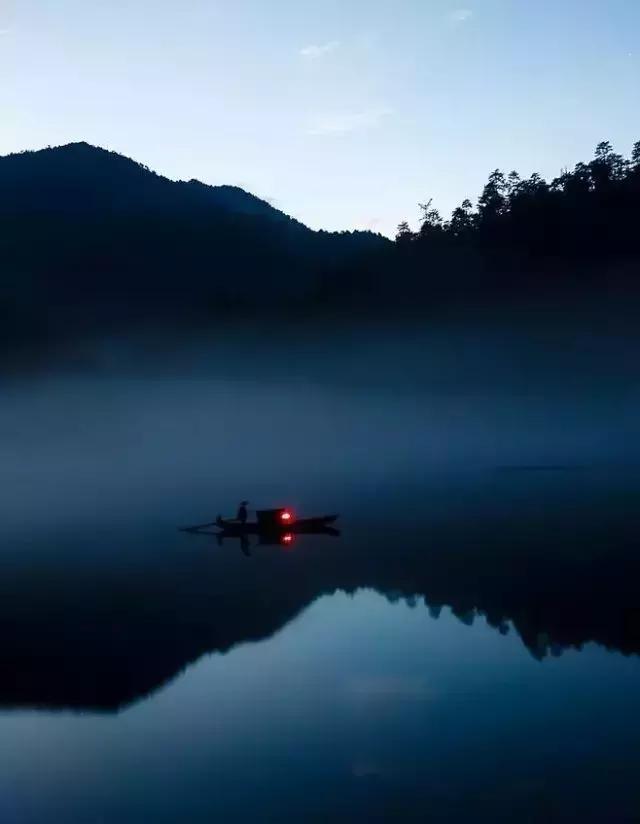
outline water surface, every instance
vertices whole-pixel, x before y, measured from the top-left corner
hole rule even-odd
[[[640,764],[640,652],[637,397],[630,381],[609,378],[593,391],[598,375],[584,372],[565,384],[544,365],[533,382],[505,379],[510,370],[498,362],[491,380],[454,382],[459,358],[421,368],[413,347],[389,348],[384,379],[359,356],[358,381],[340,359],[309,375],[275,368],[256,372],[241,364],[122,370],[74,372],[6,382],[0,415],[0,535],[3,569],[0,579],[0,776],[2,819],[9,822],[155,822],[227,820],[633,820],[640,809],[636,778]],[[340,512],[341,537],[304,536],[287,546],[254,544],[247,554],[234,542],[180,533],[177,526],[207,520],[247,495],[255,506],[288,505],[304,516]],[[403,352],[413,371],[399,377],[394,367]]]

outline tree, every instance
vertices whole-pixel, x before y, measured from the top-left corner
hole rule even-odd
[[[613,149],[612,144],[608,141],[602,141],[596,146],[595,153],[595,158],[600,161],[606,161],[613,153]]]
[[[438,210],[431,207],[432,200],[429,200],[427,204],[419,204],[422,214],[422,221],[420,231],[420,237],[432,237],[442,234],[443,230],[443,220]]]
[[[407,221],[403,221],[398,225],[395,239],[396,243],[401,244],[409,242],[414,239],[414,234],[411,230],[409,225]]]
[[[568,182],[568,187],[567,192],[578,197],[583,196],[593,189],[592,173],[588,165],[580,161],[576,166]]]
[[[507,207],[507,200],[506,195],[508,187],[504,174],[498,169],[491,173],[488,181],[483,190],[478,202],[478,209],[481,221],[484,223],[489,223],[494,221],[504,212]]]
[[[474,227],[473,205],[469,199],[465,199],[460,206],[455,209],[452,213],[448,228],[450,233],[455,237],[460,237],[469,233]]]
[[[515,194],[516,194],[521,184],[521,177],[517,171],[514,170],[509,173],[507,180],[507,190],[510,198]]]
[[[597,190],[607,188],[613,183],[624,178],[628,163],[621,155],[614,153],[611,143],[607,141],[603,141],[597,145],[595,152],[595,158],[589,165],[594,188]]]

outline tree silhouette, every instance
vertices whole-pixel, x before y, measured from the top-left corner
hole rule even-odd
[[[419,250],[424,263],[442,262],[443,248],[453,252],[474,249],[494,265],[502,258],[511,265],[519,257],[521,267],[533,265],[535,260],[552,257],[557,262],[563,259],[570,268],[583,263],[591,265],[604,259],[614,261],[640,258],[640,237],[635,229],[640,219],[640,141],[635,143],[629,160],[615,152],[610,142],[604,141],[597,145],[593,159],[589,163],[579,162],[572,171],[565,170],[548,184],[537,172],[523,179],[516,170],[506,175],[498,168],[492,172],[480,195],[476,214],[469,199],[454,209],[449,220],[445,222],[430,202],[420,205],[422,215]]]
[[[404,243],[408,242],[412,240],[414,236],[407,221],[403,221],[398,225],[396,233],[396,242],[400,243]]]
[[[455,209],[452,214],[451,219],[448,225],[448,230],[454,237],[459,239],[468,235],[474,229],[474,224],[473,205],[469,199],[465,199],[460,206]]]
[[[431,207],[431,200],[426,204],[420,204],[420,208],[422,212],[422,218],[419,235],[421,239],[439,237],[445,229],[443,218],[438,210]]]
[[[478,209],[481,224],[492,224],[504,213],[508,206],[508,185],[504,175],[498,168],[490,176],[478,201]]]

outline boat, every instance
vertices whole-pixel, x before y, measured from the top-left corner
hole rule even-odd
[[[318,516],[310,518],[296,518],[288,508],[279,508],[270,510],[262,510],[257,512],[257,520],[252,522],[242,522],[235,519],[226,519],[219,515],[214,522],[183,528],[180,530],[192,533],[206,533],[211,534],[210,530],[216,528],[221,531],[214,534],[229,536],[256,535],[261,536],[279,534],[332,534],[337,532],[331,528],[338,518],[337,514]]]
[[[216,520],[215,525],[227,532],[233,532],[249,534],[258,534],[275,530],[296,533],[310,532],[330,526],[337,520],[338,514],[315,517],[313,518],[296,519],[290,522],[279,524],[268,525],[262,524],[258,521],[252,522],[241,523],[236,520],[226,519],[219,517]]]

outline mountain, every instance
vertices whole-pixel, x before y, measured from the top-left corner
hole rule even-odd
[[[145,166],[114,152],[82,142],[33,152],[24,152],[0,157],[0,186],[3,194],[0,213],[7,217],[20,214],[38,214],[44,211],[84,214],[89,210],[120,212],[133,216],[142,213],[149,215],[206,210],[265,217],[278,221],[290,221],[302,229],[306,228],[258,198],[237,187],[229,186],[209,186],[194,180],[187,182],[170,180],[155,173]]]
[[[3,264],[0,279],[0,315],[5,337],[60,334],[75,330],[96,330],[126,323],[206,320],[222,309],[285,307],[313,301],[327,282],[361,260],[392,246],[384,237],[366,232],[327,233],[314,231],[242,189],[230,186],[209,186],[197,181],[172,181],[123,156],[82,142],[64,146],[0,157],[0,254]]]

